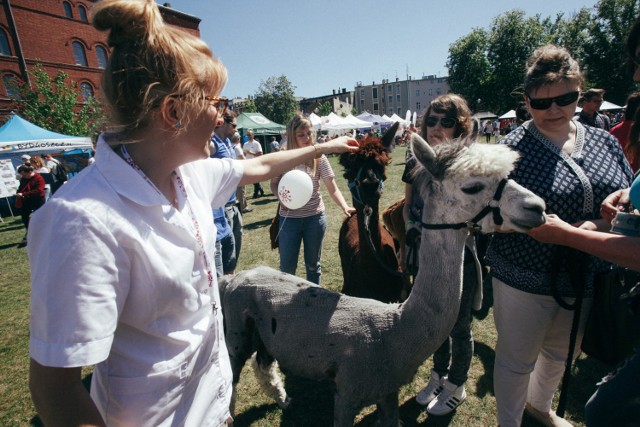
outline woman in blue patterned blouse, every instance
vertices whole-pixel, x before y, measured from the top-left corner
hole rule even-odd
[[[520,426],[524,410],[546,425],[572,425],[551,411],[551,402],[562,376],[568,351],[573,311],[561,307],[557,301],[558,297],[571,304],[576,296],[559,246],[540,243],[526,235],[496,234],[486,254],[493,276],[495,322],[498,335],[494,371],[494,386],[498,412],[498,423],[503,427]],[[573,119],[583,80],[578,64],[565,49],[549,45],[537,49],[528,61],[524,87],[524,100],[532,118],[506,137],[503,142],[519,152],[521,157],[510,177],[546,200],[548,214],[552,212],[571,224],[599,218],[600,203],[609,193],[630,186],[632,172],[616,139],[603,130],[582,125]],[[578,350],[592,299],[593,277],[595,273],[608,270],[609,264],[590,255],[581,267],[586,273],[584,279],[584,302],[576,344]]]

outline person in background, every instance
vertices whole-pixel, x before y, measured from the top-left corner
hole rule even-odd
[[[466,398],[465,384],[467,380],[474,349],[471,325],[472,321],[471,311],[476,291],[482,276],[482,272],[476,269],[477,258],[475,236],[470,234],[465,250],[463,272],[463,286],[458,317],[449,336],[433,355],[433,367],[428,384],[416,395],[416,401],[421,405],[426,405],[429,413],[433,415],[446,415],[459,406]],[[431,102],[421,121],[422,137],[432,146],[450,143],[456,139],[470,136],[474,130],[475,121],[471,116],[471,112],[465,100],[457,94],[446,94],[438,97]],[[405,206],[403,214],[407,228],[407,243],[410,249],[406,250],[408,260],[404,261],[408,271],[415,277],[419,268],[417,255],[420,245],[422,213],[425,202],[412,184],[414,169],[418,161],[412,155],[407,161],[402,179],[405,183]]]
[[[575,300],[575,288],[584,287],[584,297],[575,346],[579,350],[592,299],[594,274],[610,269],[609,264],[592,256],[581,261],[582,283],[576,283],[570,278],[567,265],[571,262],[557,246],[541,244],[525,234],[520,235],[495,233],[487,251],[487,259],[493,276],[494,316],[497,333],[494,370],[494,387],[499,425],[503,427],[520,427],[524,411],[543,424],[549,426],[571,426],[569,422],[557,415],[551,408],[553,397],[564,372],[573,320],[573,311],[563,308],[557,301],[561,298],[571,305]],[[600,204],[609,193],[628,186],[633,175],[618,142],[610,133],[596,127],[584,126],[573,118],[583,82],[583,77],[578,64],[566,49],[547,44],[536,50],[528,60],[524,84],[524,100],[532,118],[501,141],[519,153],[521,157],[509,177],[545,199],[548,213],[556,214],[574,223],[599,218]]]
[[[619,140],[623,148],[625,154],[630,163],[635,174],[640,168],[640,92],[636,92],[628,96],[627,104],[623,121],[612,129],[611,133]]]
[[[62,168],[61,163],[57,160],[50,154],[45,154],[45,162],[47,167],[49,168],[50,172],[54,178],[54,181],[51,185],[51,192],[52,196],[65,182],[55,177],[59,176],[59,172],[58,168]]]
[[[21,177],[19,185],[16,194],[16,198],[22,199],[22,206],[20,209],[21,218],[26,230],[24,238],[17,246],[19,248],[27,246],[27,235],[29,228],[31,215],[45,203],[45,182],[41,175],[35,172],[33,167],[28,163],[18,167],[18,172]]]
[[[254,132],[251,128],[247,132],[247,141],[243,145],[243,151],[247,159],[250,159],[264,155],[260,142],[254,139]],[[264,196],[264,191],[260,182],[256,182],[258,183],[254,183],[254,189],[253,198],[255,199]]]
[[[357,151],[356,141],[344,138],[325,145],[275,153],[244,161],[210,158],[210,140],[230,101],[219,96],[227,80],[226,69],[199,37],[165,23],[155,0],[101,0],[92,5],[92,24],[96,29],[110,33],[106,37],[110,51],[101,86],[112,121],[97,143],[95,164],[63,186],[60,192],[35,213],[30,223],[28,252],[31,270],[30,365],[29,384],[34,404],[44,426],[183,426],[218,427],[231,423],[232,372],[224,338],[218,283],[214,269],[215,233],[211,210],[223,206],[238,186],[266,180],[325,153]],[[84,366],[94,366],[90,393],[81,384]]]
[[[19,172],[19,168],[23,165],[29,163],[30,166],[30,162],[31,156],[27,154],[22,154],[21,157],[22,164],[17,167],[16,170],[16,179],[19,180],[21,179],[21,175]]]
[[[238,201],[241,213],[247,213],[253,210],[248,204],[246,196],[246,190],[245,186],[238,186],[236,193],[236,197]],[[237,159],[241,160],[245,160],[246,158],[243,151],[241,141],[241,137],[238,132],[234,132],[231,138],[231,142]]]
[[[610,120],[608,116],[599,112],[600,107],[604,101],[603,97],[606,92],[602,89],[591,88],[583,93],[581,99],[582,110],[579,114],[577,120],[584,125],[595,127],[609,131],[610,129]]]
[[[225,259],[228,259],[233,255],[228,253],[229,251],[233,252],[235,248],[235,245],[233,233],[226,216],[224,207],[213,209],[213,219],[216,231],[215,250],[215,262],[216,274],[218,278],[225,274]]]
[[[336,183],[334,173],[326,156],[319,152],[315,158],[301,163],[290,169],[302,170],[310,176],[313,184],[311,199],[300,209],[289,210],[281,203],[279,214],[279,236],[280,270],[290,274],[296,273],[301,243],[304,243],[304,260],[307,280],[320,285],[321,281],[321,257],[323,241],[327,227],[327,221],[324,202],[320,192],[320,180],[324,183],[331,198],[347,217],[356,211],[348,205]],[[306,147],[323,147],[331,143],[317,144],[311,121],[301,115],[295,115],[287,125],[287,146],[280,152],[285,152]],[[271,180],[271,190],[276,194],[282,174]]]
[[[42,176],[45,182],[45,202],[48,200],[51,194],[51,185],[54,181],[54,180],[49,168],[45,166],[43,159],[38,155],[34,155],[30,161],[31,166],[34,168],[34,172]]]
[[[483,126],[482,131],[483,129],[483,134],[485,137],[486,143],[490,143],[492,134],[493,134],[493,125],[491,121],[492,120],[486,120]]]
[[[222,252],[221,252],[224,274],[234,274],[239,257],[242,243],[243,224],[242,217],[237,200],[235,191],[226,203],[224,209],[231,235],[225,235],[223,239],[219,240],[222,246]],[[237,127],[236,114],[232,111],[228,110],[224,113],[222,123],[215,130],[212,140],[211,157],[220,159],[224,158],[237,159],[233,145],[229,138],[233,136]],[[217,237],[221,237],[219,232]]]
[[[275,136],[271,136],[270,141],[270,148],[271,152],[276,152],[280,150],[280,146]]]

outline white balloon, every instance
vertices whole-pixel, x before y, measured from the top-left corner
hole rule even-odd
[[[278,186],[278,198],[283,205],[289,209],[298,209],[307,204],[311,197],[313,188],[313,184],[310,176],[302,170],[292,170],[283,175]]]

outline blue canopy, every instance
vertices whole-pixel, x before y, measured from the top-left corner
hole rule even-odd
[[[31,153],[35,154],[44,153],[62,152],[66,150],[75,149],[88,149],[92,148],[91,138],[64,135],[44,129],[24,119],[17,115],[13,115],[0,129],[0,156],[6,155],[10,156],[17,153]]]

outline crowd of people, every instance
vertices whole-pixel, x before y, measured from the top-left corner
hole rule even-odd
[[[356,212],[339,190],[327,155],[356,151],[362,135],[330,138],[316,134],[309,119],[302,115],[292,117],[280,142],[272,138],[266,154],[251,129],[244,144],[237,130],[236,116],[220,93],[227,79],[227,70],[201,39],[167,25],[153,0],[102,0],[94,5],[92,25],[107,33],[112,52],[103,77],[103,89],[113,122],[97,142],[95,163],[62,187],[46,176],[62,166],[53,159],[25,156],[17,171],[26,243],[31,266],[30,387],[33,401],[45,425],[174,425],[221,426],[231,424],[231,368],[224,338],[217,277],[235,273],[242,248],[243,215],[251,212],[244,186],[253,184],[253,199],[265,194],[260,182],[268,180],[275,195],[281,177],[290,170],[303,170],[313,183],[311,199],[299,209],[279,208],[280,270],[295,275],[302,244],[306,279],[320,286],[322,249],[328,221],[319,183],[346,217]],[[597,112],[605,92],[586,88],[580,66],[567,49],[551,45],[539,47],[527,61],[523,100],[516,108],[516,118],[508,124],[475,121],[463,96],[448,93],[433,100],[422,115],[419,128],[408,128],[398,141],[417,131],[433,147],[459,139],[492,138],[515,149],[521,156],[510,177],[546,200],[548,222],[526,234],[494,234],[485,252],[491,271],[497,339],[493,378],[499,426],[521,426],[524,412],[548,427],[572,425],[553,411],[551,402],[563,375],[574,314],[557,301],[575,302],[579,287],[584,293],[574,353],[577,357],[593,292],[594,276],[616,263],[640,271],[638,238],[607,233],[607,225],[622,207],[640,206],[640,180],[634,180],[640,146],[640,120],[635,120],[640,94],[630,94],[625,115],[612,118]],[[449,337],[435,353],[429,380],[415,400],[434,416],[449,414],[467,399],[466,384],[473,354],[472,307],[478,307],[484,271],[477,236],[470,233],[464,255],[463,286],[458,317]],[[639,388],[630,378],[637,379],[640,361],[638,352],[599,388],[587,405],[586,418],[588,426],[617,425],[640,419]],[[416,160],[409,158],[403,175],[408,254],[419,249],[422,208],[429,203],[411,186]],[[631,30],[627,47],[632,64],[640,64],[640,18]],[[582,250],[580,284],[568,269],[574,260],[565,247]],[[82,367],[95,365],[89,393],[82,384]],[[412,258],[400,262],[412,276],[422,267]],[[640,67],[635,65],[634,81],[640,81]]]

